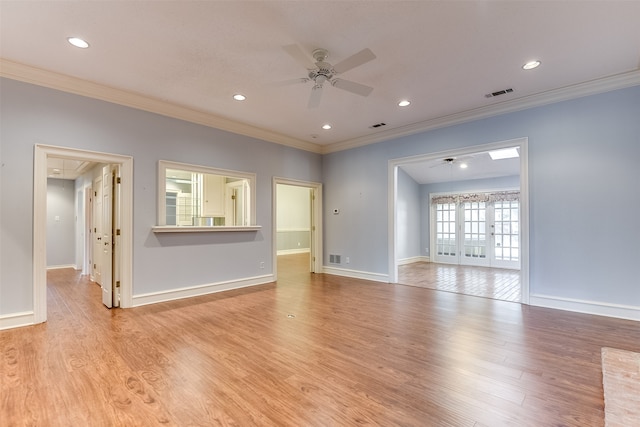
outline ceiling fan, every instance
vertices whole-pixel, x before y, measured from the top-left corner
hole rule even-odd
[[[370,49],[366,48],[334,65],[326,62],[329,52],[325,49],[320,48],[313,51],[312,55],[314,62],[308,56],[297,44],[293,44],[282,47],[292,58],[305,67],[308,71],[308,77],[292,80],[285,83],[305,83],[312,81],[313,85],[311,94],[308,105],[309,109],[319,107],[324,83],[328,82],[333,86],[361,96],[368,96],[374,88],[362,84],[336,77],[336,76],[377,58]]]
[[[461,157],[449,157],[441,159],[436,162],[429,168],[434,168],[443,166],[447,166],[451,167],[455,164],[468,164],[470,159],[476,156],[474,155],[469,155]]]

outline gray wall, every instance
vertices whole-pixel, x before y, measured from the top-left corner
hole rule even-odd
[[[33,287],[32,268],[33,156],[35,144],[45,144],[133,156],[134,161],[133,254],[133,295],[251,277],[272,273],[272,176],[315,182],[321,182],[321,155],[311,153],[125,107],[6,79],[0,79],[2,95],[0,101],[0,145],[1,165],[0,222],[2,237],[0,244],[0,315],[32,310]],[[150,228],[156,223],[157,165],[160,159],[257,173],[257,223],[263,227],[260,231],[247,233],[218,233],[154,234]],[[259,262],[264,262],[267,268],[259,269]]]
[[[424,214],[421,210],[421,187],[414,179],[401,169],[399,169],[397,179],[397,246],[396,257],[399,260],[420,256],[421,236],[421,218]]]
[[[586,97],[435,130],[372,145],[329,154],[322,158],[326,208],[341,207],[341,216],[326,216],[324,253],[340,253],[351,258],[350,269],[388,275],[388,247],[387,178],[388,160],[525,137],[529,139],[530,231],[530,293],[561,298],[634,306],[640,306],[640,292],[636,266],[640,256],[640,228],[637,223],[640,206],[640,86]],[[611,250],[613,241],[617,250]]]
[[[388,160],[523,137],[529,137],[530,229],[530,292],[562,298],[635,306],[640,306],[636,264],[640,256],[640,228],[636,223],[640,209],[640,119],[640,86],[633,87],[444,128],[323,156],[112,104],[1,78],[0,106],[0,315],[32,310],[32,242],[33,158],[34,144],[47,144],[134,156],[133,295],[272,273],[271,182],[273,176],[324,183],[324,254],[337,253],[350,258],[350,270],[388,275],[388,213],[387,178]],[[264,227],[258,233],[213,233],[190,235],[157,235],[150,231],[156,220],[156,163],[162,159],[257,173],[257,222]],[[331,215],[333,208],[340,208],[340,215]],[[260,270],[258,265],[262,260],[268,268]]]
[[[76,231],[75,206],[75,184],[73,180],[68,180],[47,178],[47,215],[46,219],[47,225],[47,267],[62,266],[75,266],[75,235]]]

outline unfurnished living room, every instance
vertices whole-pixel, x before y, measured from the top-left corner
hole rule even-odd
[[[640,36],[639,1],[0,1],[0,426],[353,426],[640,426],[640,225]]]

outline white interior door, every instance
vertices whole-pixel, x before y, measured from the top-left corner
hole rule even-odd
[[[101,267],[102,281],[101,285],[102,289],[102,303],[110,309],[113,305],[113,239],[113,180],[112,167],[108,165],[103,167],[102,176],[102,258],[102,263]]]
[[[103,249],[102,240],[103,236],[102,219],[103,212],[102,207],[103,200],[102,196],[103,190],[102,176],[101,176],[93,180],[93,216],[92,220],[93,226],[93,246],[91,263],[92,265],[92,280],[102,286],[102,259]]]

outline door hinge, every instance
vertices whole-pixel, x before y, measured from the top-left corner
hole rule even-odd
[[[97,231],[97,228],[94,227],[94,233],[98,232]]]
[[[116,229],[116,234],[117,236],[121,235],[121,229]]]
[[[97,197],[97,191],[94,191],[94,197]]]
[[[316,227],[314,226],[312,226],[312,231],[315,231]]]
[[[116,288],[120,288],[120,281],[116,281],[115,286]]]
[[[96,269],[96,265],[94,262],[93,267],[95,269]]]
[[[316,257],[314,255],[313,259],[314,263],[316,261]]]
[[[116,177],[116,182],[117,184],[121,184],[121,177]]]

